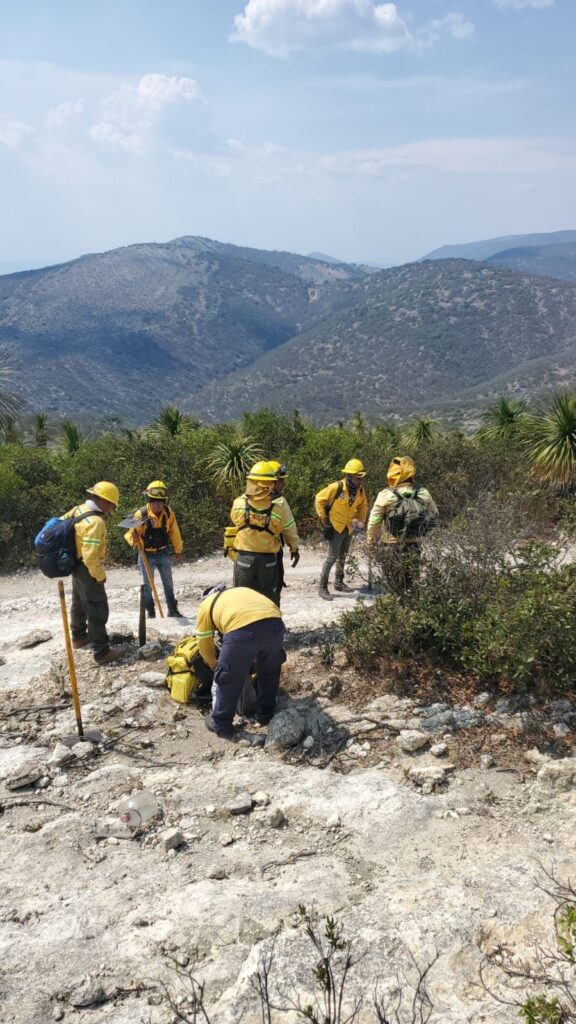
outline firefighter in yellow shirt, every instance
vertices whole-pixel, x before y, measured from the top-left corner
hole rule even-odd
[[[200,654],[208,666],[214,669],[214,692],[212,714],[205,721],[206,727],[222,739],[233,739],[233,720],[239,698],[252,666],[256,669],[257,682],[256,697],[256,721],[261,725],[269,724],[274,712],[282,665],[286,659],[283,643],[285,629],[280,610],[275,603],[252,588],[238,587],[228,590],[221,584],[205,591],[198,611],[196,632]],[[215,631],[223,635],[222,643],[218,655],[214,642]]]
[[[367,505],[363,482],[366,475],[363,464],[359,459],[350,459],[343,468],[344,479],[333,482],[316,494],[315,503],[316,512],[321,521],[325,538],[328,542],[327,555],[322,568],[318,595],[331,602],[332,596],[328,589],[329,576],[332,568],[336,563],[335,582],[335,590],[346,593],[352,591],[344,582],[345,561],[348,553],[353,529],[364,529],[367,513]]]
[[[421,540],[425,533],[437,523],[438,509],[429,491],[414,482],[416,465],[410,456],[396,456],[391,462],[387,471],[388,486],[378,493],[369,517],[367,536],[369,546],[374,551],[380,543],[386,553],[387,565],[394,576],[396,585],[401,591],[410,588],[417,579],[420,568]],[[412,521],[412,530],[410,523],[405,523],[402,530],[394,528],[390,514],[401,507],[402,498],[415,500],[422,511]]]
[[[183,542],[174,512],[167,503],[168,495],[166,484],[160,480],[150,482],[144,493],[148,499],[147,506],[136,511],[134,519],[142,519],[142,525],[129,530],[124,535],[125,539],[131,546],[135,546],[137,536],[142,540],[152,576],[157,568],[162,581],[169,617],[183,617],[178,608],[174,592],[171,562],[171,552],[179,562],[183,556]],[[155,618],[155,611],[153,597],[140,553],[138,561],[145,589],[145,601],[148,618]]]
[[[72,573],[71,631],[73,648],[81,649],[91,645],[97,665],[104,665],[121,657],[126,651],[126,647],[111,647],[106,627],[109,611],[107,596],[105,588],[106,574],[104,567],[107,551],[107,532],[105,520],[116,508],[120,499],[118,488],[112,482],[100,481],[87,490],[88,500],[66,513],[62,519],[84,516],[74,527],[76,550],[78,562]]]
[[[279,606],[280,602],[280,577],[278,555],[282,545],[282,536],[290,550],[292,567],[296,566],[299,560],[299,538],[294,518],[286,499],[274,491],[279,479],[277,463],[261,461],[254,465],[248,474],[245,493],[234,500],[229,517],[236,529],[233,548],[235,553],[233,585],[237,587],[250,587],[267,597]]]

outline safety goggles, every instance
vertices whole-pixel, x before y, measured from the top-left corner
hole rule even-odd
[[[153,488],[146,491],[146,494],[151,498],[158,500],[166,500],[167,496],[167,492],[163,489]]]

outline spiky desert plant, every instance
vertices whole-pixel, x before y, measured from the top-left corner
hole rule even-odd
[[[563,487],[576,484],[576,391],[566,391],[553,394],[546,406],[542,407],[537,414],[526,417],[522,429],[527,454],[534,476],[542,481]]]
[[[31,435],[33,446],[44,448],[48,446],[49,439],[48,418],[47,413],[39,412],[34,415],[31,427]]]
[[[206,462],[206,466],[213,481],[221,489],[235,488],[243,486],[246,475],[253,464],[262,458],[262,451],[251,437],[236,437],[218,442],[211,451]]]
[[[174,406],[166,406],[160,412],[154,423],[153,428],[155,432],[174,437],[182,433],[186,423],[186,418],[180,409]]]
[[[73,456],[78,452],[84,441],[84,435],[80,426],[72,421],[65,419],[60,423],[60,446],[68,455]]]
[[[413,448],[417,448],[435,441],[438,437],[440,433],[437,420],[429,416],[422,416],[417,418],[406,426],[402,433],[402,439],[407,446]]]
[[[527,417],[527,405],[523,400],[501,396],[495,404],[484,411],[482,418],[483,423],[476,436],[482,441],[505,441],[518,434]]]
[[[13,443],[14,439],[18,441],[15,414],[21,406],[21,399],[13,392],[12,387],[14,376],[13,370],[9,364],[7,350],[4,346],[0,346],[0,428],[5,443]]]

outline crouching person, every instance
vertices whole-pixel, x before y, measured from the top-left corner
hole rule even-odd
[[[208,666],[214,670],[213,702],[212,715],[205,720],[207,728],[221,738],[232,739],[234,735],[233,720],[238,702],[252,665],[256,668],[257,683],[256,720],[260,725],[267,725],[274,714],[282,664],[286,659],[283,643],[285,629],[280,610],[270,599],[247,587],[238,587],[228,590],[220,585],[205,591],[198,611],[196,635],[201,656]],[[215,632],[222,635],[222,642],[218,654],[214,642]]]

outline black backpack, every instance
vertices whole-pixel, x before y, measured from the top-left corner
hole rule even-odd
[[[393,492],[397,499],[396,503],[387,513],[385,518],[387,531],[392,536],[400,540],[407,540],[422,537],[436,525],[435,517],[432,513],[423,499],[419,497],[419,488],[415,487],[410,491],[404,494],[395,488],[390,488]]]
[[[100,515],[101,513],[91,510],[79,515],[65,519],[54,517],[48,520],[33,540],[38,566],[44,575],[50,578],[60,578],[68,576],[73,572],[79,561],[76,554],[75,536],[74,528],[77,523],[90,516]]]

